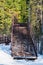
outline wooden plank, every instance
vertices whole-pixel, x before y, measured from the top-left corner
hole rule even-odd
[[[38,58],[34,56],[26,57],[21,56],[23,57],[19,56],[20,57],[16,56],[15,55],[14,59],[22,60],[21,59],[33,60],[37,59]]]

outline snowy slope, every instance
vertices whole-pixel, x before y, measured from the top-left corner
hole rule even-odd
[[[15,60],[11,57],[10,53],[11,53],[10,49],[10,45],[7,45],[7,46],[3,44],[0,44],[0,65],[43,65],[43,55],[39,55],[38,59],[34,61],[22,60]]]

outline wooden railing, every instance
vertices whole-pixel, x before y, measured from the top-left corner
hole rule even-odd
[[[12,26],[12,38],[11,39],[13,40],[11,42],[12,43],[12,55],[15,56],[16,53],[16,56],[24,56],[24,55],[27,56],[27,53],[26,52],[28,52],[28,57],[30,53],[30,55],[34,55],[35,54],[35,56],[37,56],[37,53],[27,25],[27,23],[16,23]],[[21,52],[22,55],[19,54]],[[35,51],[33,52],[33,50]],[[20,49],[18,50],[18,49]],[[15,50],[17,50],[15,51]],[[16,52],[17,51],[17,52]]]

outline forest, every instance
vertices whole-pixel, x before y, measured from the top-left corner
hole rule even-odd
[[[33,65],[31,64],[36,65],[43,65],[43,0],[0,0],[0,65]],[[33,61],[34,60],[36,61]]]
[[[42,16],[41,12],[43,9],[41,3],[42,5],[42,1],[41,0],[37,1],[39,0],[35,1],[37,0],[30,0],[32,1],[26,0],[0,0],[0,34],[10,34],[10,31],[12,20],[13,15],[15,15],[19,23],[20,21],[20,23],[30,21],[31,26],[32,28],[32,32],[34,32],[35,37],[37,37],[38,38],[41,34],[41,20],[42,18],[40,17]],[[41,16],[40,15],[41,13]],[[36,34],[36,32],[37,32],[37,33]]]
[[[3,34],[9,34],[10,30],[9,32],[11,25],[12,21],[12,17],[14,14],[17,18],[19,23],[20,22],[26,22],[26,21],[28,17],[28,7],[29,9],[28,5],[29,1],[27,0],[0,0],[0,33]],[[24,6],[24,7],[23,8],[23,6]]]
[[[17,42],[18,43],[19,43],[18,40],[19,39],[20,42],[23,41],[21,42],[24,43],[23,40],[26,41],[25,45],[26,47],[26,43],[30,42],[31,40],[31,44],[34,43],[33,46],[34,48],[34,52],[36,49],[34,46],[34,44],[35,44],[37,48],[37,52],[39,53],[40,52],[41,55],[43,52],[43,1],[41,0],[0,0],[0,41],[1,40],[1,36],[2,36],[4,40],[4,36],[7,36],[8,38],[8,42],[6,43],[6,42],[5,40],[6,45],[8,43],[11,42],[12,42],[11,46],[14,46],[14,43],[16,39],[14,37],[18,36],[19,35],[21,36],[20,39],[19,38],[20,37],[18,37]],[[15,22],[16,23],[17,22],[18,24],[14,25],[16,26],[18,26],[18,28],[14,27],[13,27]],[[19,32],[19,34],[17,35],[18,34],[13,34],[14,31],[14,33]],[[24,49],[23,44],[22,44],[22,48]],[[41,40],[41,47],[40,44],[39,43]],[[25,37],[22,38],[23,35]],[[39,45],[40,47],[40,51],[39,49]],[[27,32],[28,29],[28,34]],[[3,42],[0,42],[0,44],[1,43]],[[27,46],[28,48],[28,43]],[[24,25],[24,29],[23,27]],[[27,25],[27,29],[26,27]],[[19,31],[18,30],[19,27]],[[12,31],[13,29],[13,33]],[[13,38],[13,42],[12,40]]]

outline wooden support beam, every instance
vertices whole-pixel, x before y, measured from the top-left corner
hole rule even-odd
[[[26,57],[21,56],[23,57],[21,57],[15,56],[14,59],[21,60],[21,59],[32,60],[36,60],[38,58],[34,56],[32,56],[28,57],[30,56]]]

